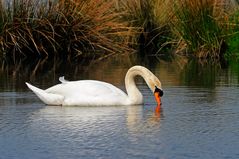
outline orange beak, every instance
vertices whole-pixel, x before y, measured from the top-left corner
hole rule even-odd
[[[161,104],[161,98],[159,94],[159,92],[154,92],[155,99],[157,103],[158,106],[162,105]]]
[[[162,89],[160,89],[155,86],[155,89],[154,94],[156,102],[157,102],[157,106],[159,106],[159,108],[162,103],[161,102],[161,98],[163,95],[164,94]]]

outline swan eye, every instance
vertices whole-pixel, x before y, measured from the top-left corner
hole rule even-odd
[[[156,86],[155,85],[155,89],[154,93],[157,92],[158,92],[160,97],[164,96],[162,95],[164,94],[162,89],[160,89]]]

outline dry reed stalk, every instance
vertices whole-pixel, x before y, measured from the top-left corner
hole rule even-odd
[[[97,1],[93,0],[78,1],[76,0],[60,0],[56,2],[50,0],[45,3],[39,3],[39,0],[14,0],[11,6],[9,6],[1,11],[8,16],[0,16],[0,23],[2,27],[2,32],[0,35],[0,46],[10,57],[13,52],[14,55],[35,56],[62,56],[60,55],[73,56],[83,55],[87,56],[86,52],[93,51],[95,55],[99,56],[114,52],[119,53],[130,51],[133,50],[129,47],[131,38],[132,40],[137,33],[137,30],[120,21],[120,17],[122,13],[116,12],[113,5],[113,2],[102,0]]]

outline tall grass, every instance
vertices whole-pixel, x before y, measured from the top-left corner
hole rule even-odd
[[[43,2],[40,0],[13,0],[11,4],[4,4],[0,3],[0,30],[0,50],[6,54],[12,56],[53,56],[78,56],[80,55],[87,56],[90,52],[97,56],[98,55],[102,56],[114,53],[119,53],[131,50],[129,44],[137,32],[132,28],[128,26],[127,22],[121,22],[120,19],[121,13],[115,11],[113,3],[107,0],[86,0],[82,1],[74,0],[57,0],[59,1],[50,0]]]
[[[237,13],[229,14],[229,10],[225,1],[205,0],[178,0],[174,1],[166,0],[132,0],[128,1],[122,0],[47,0],[42,2],[42,0],[12,0],[4,1],[0,0],[0,55],[4,55],[13,57],[20,56],[36,56],[40,57],[49,56],[71,56],[75,57],[94,56],[100,57],[117,53],[130,52],[139,46],[147,51],[150,47],[149,54],[155,53],[151,48],[156,52],[167,53],[168,48],[181,52],[196,56],[200,58],[222,58],[228,44],[230,50],[237,50],[239,38],[238,31],[238,27],[232,27],[239,25]],[[226,19],[225,15],[231,15]]]
[[[226,53],[227,58],[230,58],[230,56],[233,56],[239,59],[239,9],[237,9],[235,10],[229,14],[224,16],[223,24],[224,28],[225,35],[225,40],[227,44],[227,48]]]
[[[173,29],[178,37],[179,41],[179,50],[183,49],[182,46],[186,49],[188,53],[194,54],[201,58],[219,58],[221,46],[223,42],[222,30],[218,22],[216,17],[214,15],[214,9],[215,5],[214,0],[179,0],[174,2],[175,16],[175,20],[173,23]]]
[[[132,0],[128,1],[120,0],[115,0],[114,2],[118,11],[122,12],[126,12],[125,13],[122,18],[122,20],[130,22],[129,23],[129,25],[139,27],[148,28],[150,23],[153,23],[152,6],[153,8],[152,4],[153,0],[147,0],[149,1],[141,0]]]
[[[137,44],[138,43],[141,47],[139,48],[141,53],[142,52],[144,51],[149,54],[155,53],[155,48],[157,50],[156,51],[161,50],[163,46],[166,42],[170,31],[168,25],[168,17],[171,15],[167,14],[169,9],[165,8],[166,7],[168,3],[165,2],[167,1],[161,0],[132,0],[128,1],[120,0],[115,0],[115,4],[116,4],[118,10],[122,11],[125,13],[122,17],[123,22],[124,21],[128,21],[130,27],[131,26],[132,27],[141,29],[141,34],[137,37],[139,38],[135,38]]]
[[[153,11],[154,15],[154,19],[156,26],[153,31],[152,34],[153,34],[152,39],[153,43],[156,44],[158,50],[157,50],[156,54],[160,53],[161,54],[167,54],[170,52],[172,52],[173,46],[174,41],[172,32],[170,26],[172,18],[173,20],[174,15],[172,3],[172,1],[168,0],[154,0],[154,6]]]
[[[121,20],[123,21],[127,21],[129,27],[138,28],[139,30],[140,35],[136,38],[134,39],[135,41],[135,43],[141,43],[142,41],[142,39],[140,38],[144,37],[145,38],[148,31],[152,29],[154,24],[153,11],[153,0],[147,0],[149,1],[143,0],[132,0],[128,1],[122,0],[115,0],[115,5],[118,11],[118,12],[122,12],[125,13],[121,16]]]

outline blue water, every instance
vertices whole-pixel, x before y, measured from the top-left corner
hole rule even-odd
[[[204,70],[203,72],[192,70],[188,71],[188,64],[181,70],[176,67],[170,62],[161,62],[153,66],[146,64],[162,81],[165,94],[162,99],[163,105],[160,113],[155,113],[154,110],[156,105],[153,95],[145,84],[141,78],[137,79],[137,83],[144,96],[145,104],[140,106],[76,107],[46,106],[23,84],[25,80],[30,81],[43,89],[57,82],[57,77],[66,72],[62,71],[56,72],[53,77],[52,73],[46,73],[39,77],[35,76],[30,79],[28,75],[24,76],[19,73],[14,80],[12,75],[1,80],[0,91],[0,159],[47,159],[51,158],[58,159],[66,159],[84,158],[89,159],[96,158],[109,159],[116,158],[123,159],[128,158],[137,159],[141,158],[160,159],[205,159],[220,158],[225,159],[230,158],[235,159],[239,158],[239,102],[238,98],[239,92],[237,71],[229,68],[225,69],[216,68],[212,70]],[[112,69],[106,65],[112,65],[112,61],[107,63],[104,61],[89,67],[77,66],[82,73],[76,72],[65,75],[72,79],[84,79],[86,78],[104,80],[114,84],[124,90],[124,74],[131,65],[138,64],[138,61],[126,63],[114,62]],[[2,72],[3,76],[7,72]]]

